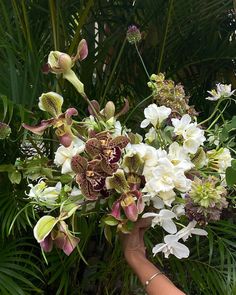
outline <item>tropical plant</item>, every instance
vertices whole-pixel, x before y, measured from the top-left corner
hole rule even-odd
[[[55,90],[68,89],[62,94],[66,99],[66,106],[77,105],[80,114],[86,113],[84,101],[78,99],[72,87],[61,79],[55,83],[50,75],[44,75],[39,71],[46,62],[46,55],[51,49],[74,53],[78,44],[82,37],[86,38],[90,49],[88,58],[77,67],[89,97],[96,99],[104,106],[107,100],[112,100],[121,106],[125,98],[129,98],[131,107],[144,105],[148,100],[143,101],[149,94],[144,82],[148,79],[134,47],[126,43],[125,38],[127,27],[132,24],[138,25],[142,32],[143,40],[138,47],[149,73],[163,71],[166,75],[184,83],[189,93],[193,93],[191,101],[205,118],[212,112],[210,104],[202,100],[206,95],[206,91],[216,82],[223,82],[235,85],[235,10],[233,0],[179,0],[113,1],[97,0],[42,1],[36,0],[19,1],[13,0],[0,2],[0,53],[1,59],[0,86],[1,102],[0,115],[2,121],[10,124],[12,131],[10,138],[0,142],[0,164],[15,164],[17,159],[22,153],[22,144],[25,134],[20,127],[22,122],[27,122],[37,118],[36,109],[37,98],[44,89]],[[38,292],[45,294],[92,294],[128,294],[132,288],[137,295],[137,280],[124,263],[118,241],[110,248],[95,229],[96,219],[83,218],[79,225],[84,242],[80,247],[89,265],[85,264],[77,252],[68,258],[57,252],[51,253],[47,258],[47,263],[37,257],[42,254],[34,242],[25,238],[32,235],[31,224],[35,217],[30,209],[22,210],[25,205],[24,192],[26,183],[11,183],[8,179],[8,172],[17,180],[18,174],[16,170],[0,173],[0,219],[1,223],[0,272],[0,289],[3,294],[34,294]],[[231,207],[225,214],[225,221],[216,227],[212,224],[212,232],[207,240],[199,242],[191,241],[190,249],[196,249],[195,254],[183,263],[173,258],[167,261],[163,266],[168,274],[173,274],[173,280],[189,294],[232,294],[236,293],[235,272],[235,208]],[[225,127],[222,137],[229,133],[229,141],[233,141],[235,127]],[[139,112],[132,112],[133,125],[140,121]],[[54,153],[53,145],[46,146],[48,158]],[[150,240],[156,241],[151,232],[145,243],[152,247]],[[228,113],[229,120],[236,111],[233,105]],[[40,139],[31,141],[36,144]],[[159,264],[164,262],[154,259]],[[94,228],[88,225],[94,224]]]

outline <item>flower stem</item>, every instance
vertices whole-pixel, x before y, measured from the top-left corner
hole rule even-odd
[[[148,72],[142,57],[140,53],[136,43],[135,42],[135,47],[137,52],[142,64],[146,74],[148,78],[149,80],[150,78],[150,74]]]

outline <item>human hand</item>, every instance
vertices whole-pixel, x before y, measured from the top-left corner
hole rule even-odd
[[[142,218],[136,222],[134,227],[132,231],[130,233],[126,234],[121,234],[121,239],[125,258],[130,265],[131,263],[132,258],[138,255],[141,256],[145,257],[146,248],[144,244],[144,234],[146,230],[150,227],[152,218]]]

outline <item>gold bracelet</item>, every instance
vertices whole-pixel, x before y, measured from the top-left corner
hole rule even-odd
[[[147,288],[147,287],[154,278],[159,275],[164,274],[163,272],[158,272],[160,271],[157,272],[153,275],[145,282],[144,287]]]

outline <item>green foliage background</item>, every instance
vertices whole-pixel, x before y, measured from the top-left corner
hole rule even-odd
[[[219,82],[231,83],[236,88],[235,70],[236,46],[235,32],[236,28],[234,0],[109,0],[64,0],[13,0],[0,2],[0,96],[0,121],[11,124],[12,132],[10,139],[0,142],[0,164],[14,164],[17,158],[22,156],[21,145],[26,135],[20,126],[22,122],[36,123],[42,115],[37,109],[37,101],[42,92],[53,91],[61,92],[65,99],[66,106],[73,106],[77,108],[81,116],[87,113],[87,107],[69,83],[51,75],[43,75],[41,69],[46,62],[49,50],[58,50],[74,54],[81,38],[85,38],[89,46],[89,57],[75,67],[85,85],[85,89],[90,99],[96,99],[103,104],[108,100],[113,100],[119,107],[125,98],[129,99],[132,108],[150,94],[146,84],[147,78],[134,47],[125,41],[127,27],[135,23],[141,30],[143,39],[139,47],[149,73],[165,72],[167,76],[185,85],[187,93],[191,94],[191,103],[195,104],[202,117],[207,117],[212,111],[212,104],[205,101],[206,91]],[[26,181],[22,180],[19,184],[11,184],[6,173],[0,173],[0,294],[95,294],[100,295],[111,294],[144,294],[135,277],[125,263],[121,251],[119,241],[114,241],[112,247],[106,243],[99,227],[97,215],[78,219],[78,227],[81,233],[80,249],[88,265],[75,250],[69,258],[57,250],[47,255],[46,263],[37,244],[32,237],[32,229],[35,217],[33,211],[29,208],[21,210],[27,203],[25,199]],[[236,239],[235,208],[231,207],[225,214],[224,220],[216,225],[210,225],[208,239],[193,239],[188,243],[192,253],[189,259],[179,261],[173,257],[169,260],[153,259],[156,264],[161,265],[173,281],[188,294],[236,294]],[[151,230],[145,240],[149,248],[160,238]],[[139,109],[133,115],[129,123],[130,127],[135,128],[141,119]],[[229,120],[235,113],[235,107],[231,106],[227,114]],[[53,145],[47,145],[47,152],[50,158],[53,153]]]

